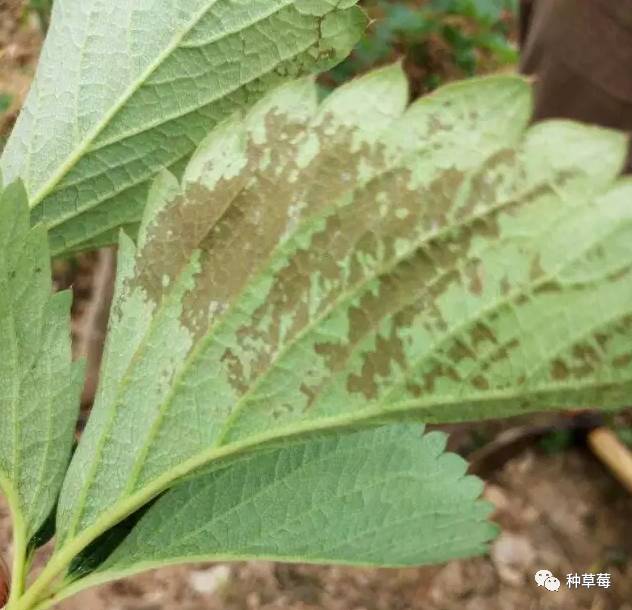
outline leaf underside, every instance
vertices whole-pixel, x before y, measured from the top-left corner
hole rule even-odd
[[[402,424],[350,433],[330,433],[287,442],[285,446],[249,454],[246,458],[222,465],[217,471],[181,484],[160,498],[108,560],[92,575],[91,580],[100,581],[170,563],[262,559],[273,561],[401,566],[431,563],[482,553],[496,528],[486,521],[491,506],[477,500],[483,486],[477,478],[464,476],[466,462],[456,455],[443,452],[445,443],[444,434],[434,432],[421,437],[419,424]]]
[[[210,129],[236,109],[246,109],[266,91],[292,77],[323,70],[344,59],[365,28],[366,17],[355,5],[355,0],[145,0],[56,0],[50,27],[36,75],[24,109],[2,155],[0,167],[8,182],[21,177],[28,191],[33,222],[42,222],[48,229],[53,255],[117,240],[117,227],[127,225],[134,232],[143,210],[150,180],[160,168],[171,167],[177,172]]]
[[[531,111],[531,88],[520,78],[499,76],[449,86],[407,108],[408,88],[399,66],[373,73],[338,90],[319,106],[313,81],[301,80],[273,91],[245,116],[236,116],[215,129],[200,146],[179,181],[166,171],[153,184],[137,246],[122,234],[119,252],[119,277],[95,408],[66,477],[58,512],[58,553],[78,537],[91,540],[179,480],[218,459],[243,454],[265,442],[279,442],[317,431],[342,431],[406,417],[436,422],[504,416],[549,408],[624,405],[632,389],[631,181],[616,179],[625,158],[626,138],[612,132],[561,121],[527,127]],[[164,497],[142,517],[150,524],[165,518],[158,510],[181,496],[219,492],[187,483],[182,491]],[[214,552],[227,552],[228,541],[218,542]],[[214,482],[237,473],[208,474]]]
[[[68,292],[52,294],[49,255],[45,229],[41,226],[30,229],[26,194],[21,184],[15,183],[0,192],[0,485],[11,505],[16,536],[23,536],[23,545],[35,534],[51,512],[56,501],[70,456],[82,382],[81,366],[71,364],[69,309],[72,295]]]

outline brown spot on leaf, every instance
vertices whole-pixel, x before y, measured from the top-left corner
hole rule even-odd
[[[623,369],[628,367],[632,362],[632,353],[620,355],[613,359],[612,364],[615,368]]]
[[[570,375],[570,371],[564,360],[557,358],[551,362],[551,375],[554,380],[559,381],[564,381],[568,379]]]
[[[479,374],[472,378],[471,382],[473,387],[479,390],[484,391],[490,389],[490,385],[488,379],[482,375]]]
[[[529,279],[532,281],[536,281],[540,278],[544,276],[545,273],[543,267],[542,269],[541,261],[539,253],[532,258],[529,275]]]
[[[221,360],[226,366],[229,372],[230,380],[231,384],[242,391],[246,390],[248,385],[243,382],[244,376],[244,371],[243,364],[239,357],[230,349],[226,349],[221,359]]]
[[[485,342],[496,344],[497,340],[491,328],[481,321],[477,321],[472,327],[469,332],[473,348],[478,349],[479,344]]]
[[[386,378],[392,374],[391,367],[393,362],[405,367],[405,359],[402,341],[396,334],[396,326],[388,338],[377,335],[375,350],[365,355],[361,374],[349,376],[347,387],[350,393],[362,393],[367,400],[376,399],[378,395],[378,380]]]
[[[608,342],[610,337],[607,334],[598,332],[594,334],[594,337],[597,342],[602,349],[606,349]]]
[[[423,376],[425,393],[431,394],[435,391],[436,381],[442,378],[446,378],[456,382],[460,382],[461,378],[455,367],[447,364],[438,362],[428,371]]]
[[[482,264],[477,260],[470,260],[465,267],[465,274],[468,281],[468,290],[473,294],[477,296],[481,296],[483,292],[483,271]]]
[[[422,189],[421,196],[419,201],[423,206],[423,217],[425,229],[429,231],[435,231],[447,225],[451,210],[453,209],[458,193],[462,186],[465,177],[464,172],[451,168],[442,173],[429,184],[426,188]]]
[[[141,287],[151,300],[158,303],[174,281],[188,264],[194,251],[199,248],[202,241],[229,206],[234,192],[239,189],[244,178],[240,177],[236,179],[224,180],[212,192],[198,184],[191,185],[186,192],[177,196],[162,208],[148,228],[148,238],[138,257],[136,277],[130,282],[130,288]]]
[[[575,361],[571,369],[572,374],[577,380],[588,376],[595,371],[600,362],[601,358],[594,346],[585,343],[581,343],[574,346],[572,350],[572,354]]]
[[[466,344],[461,340],[457,339],[448,350],[448,355],[451,361],[457,363],[468,358],[473,359],[477,358],[475,352]]]
[[[307,397],[307,401],[306,410],[310,408],[317,396],[317,391],[316,391],[306,383],[302,383],[300,387],[300,391]]]
[[[464,203],[457,209],[456,219],[460,221],[469,218],[477,209],[487,207],[497,202],[498,198],[498,192],[503,182],[512,177],[516,161],[516,152],[508,149],[499,151],[483,162],[470,179],[468,196]]]

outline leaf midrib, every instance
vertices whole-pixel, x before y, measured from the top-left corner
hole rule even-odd
[[[83,514],[86,499],[94,481],[93,476],[100,463],[99,458],[108,439],[108,434],[104,433],[111,429],[119,410],[121,393],[131,383],[131,372],[141,358],[145,347],[151,338],[155,328],[167,313],[169,304],[178,297],[177,289],[168,292],[165,298],[157,304],[147,328],[134,352],[116,389],[112,403],[112,410],[107,420],[108,424],[103,434],[99,436],[94,448],[88,476],[85,483],[81,487],[81,492],[77,500],[79,505],[70,513],[72,517],[66,532],[66,537],[74,536],[76,528]],[[173,287],[177,288],[182,275],[188,267],[192,265],[193,258],[189,257],[181,270]]]
[[[412,256],[425,245],[433,241],[440,240],[456,230],[467,226],[517,203],[522,203],[522,198],[528,198],[530,192],[537,189],[536,185],[522,193],[515,194],[513,198],[507,199],[464,218],[454,223],[449,223],[437,230],[429,232],[411,241],[411,246],[405,252],[395,256],[385,264],[377,266],[374,271],[349,289],[342,292],[317,316],[280,349],[268,368],[258,377],[236,403],[216,441],[216,445],[220,446],[222,442],[230,432],[231,426],[240,415],[249,398],[263,382],[286,353],[291,349],[304,337],[311,332],[339,306],[353,299],[372,282],[381,277],[392,272],[398,265]],[[477,168],[468,175],[468,179],[475,175],[480,168]],[[376,178],[382,177],[381,173]],[[435,281],[441,279],[441,275]]]
[[[466,402],[471,403],[497,401],[544,395],[565,390],[580,391],[586,389],[607,388],[613,386],[614,382],[596,382],[592,380],[580,382],[574,381],[549,383],[525,392],[523,387],[518,392],[516,388],[488,391],[478,391],[469,396],[435,398],[425,401],[418,399],[398,402],[385,412],[383,406],[378,404],[354,413],[307,422],[302,425],[279,429],[274,432],[251,437],[245,441],[237,442],[209,450],[197,455],[167,472],[142,489],[115,505],[116,509],[102,515],[95,523],[84,530],[67,544],[56,551],[46,572],[57,574],[59,569],[101,534],[167,489],[176,480],[183,477],[213,461],[247,452],[262,444],[282,438],[290,438],[316,432],[324,432],[340,429],[354,429],[354,424],[360,424],[375,417],[400,413],[409,413],[414,409],[424,409],[442,406],[448,407]]]
[[[253,560],[253,554],[235,554],[193,555],[179,556],[167,561],[145,561],[137,563],[132,567],[99,572],[95,572],[88,576],[56,590],[54,597],[40,605],[33,610],[46,610],[51,604],[60,602],[89,588],[155,569],[175,565],[212,562],[217,563],[225,563],[248,562]],[[307,558],[297,555],[288,555],[258,554],[257,561],[292,563],[305,563],[313,565],[326,565],[331,563],[331,558],[321,557],[313,557]],[[413,564],[404,562],[390,564],[336,560],[336,565],[357,568],[362,567],[369,568],[410,568]],[[481,544],[490,537],[472,544],[470,535],[451,539],[457,546],[462,547],[463,543],[470,542],[468,548],[475,552],[481,553],[485,550]],[[486,518],[481,517],[476,520],[477,524],[488,523]],[[429,550],[435,549],[438,545],[427,545]],[[457,556],[465,556],[464,551]]]
[[[155,480],[146,487],[117,505],[111,513],[105,513],[92,525],[82,531],[80,535],[61,548],[58,548],[34,585],[29,591],[28,601],[36,601],[43,590],[59,573],[63,571],[72,559],[100,535],[168,488],[173,481],[186,475],[212,461],[245,452],[261,444],[283,437],[289,438],[308,433],[338,429],[350,428],[360,420],[368,421],[373,417],[384,416],[384,410],[378,405],[353,414],[323,419],[316,422],[306,422],[310,425],[296,426],[261,435],[242,442],[211,449],[179,465]],[[516,392],[515,388],[481,392],[466,399],[470,403],[515,399],[519,397],[549,394],[553,391],[604,388],[610,387],[613,383],[575,382],[577,381],[552,383],[526,392]],[[408,413],[414,408],[427,408],[418,400],[397,403],[389,410],[388,414]],[[435,398],[426,406],[436,407],[442,405],[462,404],[466,400],[465,396],[458,398],[448,397],[442,401]],[[95,584],[89,578],[78,581],[83,586]],[[61,591],[74,591],[72,587]],[[105,580],[112,579],[110,574]]]
[[[602,243],[613,233],[621,229],[618,225],[603,235],[597,238],[579,252],[576,252],[561,263],[553,270],[536,281],[527,283],[519,289],[512,291],[505,297],[500,298],[478,311],[475,316],[464,318],[463,323],[457,325],[449,332],[440,337],[439,341],[435,342],[425,355],[412,364],[408,372],[413,371],[423,364],[425,360],[430,359],[437,349],[456,337],[474,321],[482,319],[491,313],[496,311],[502,307],[509,306],[515,298],[555,280],[560,272],[564,270],[579,258],[598,244]],[[387,403],[389,396],[398,391],[405,384],[407,377],[400,374],[400,380],[381,400],[382,404]],[[561,222],[578,210],[574,207],[559,217],[556,221]],[[481,371],[480,367],[471,372],[467,379]],[[548,232],[553,230],[549,224],[546,231],[542,233],[542,237],[546,236]],[[630,260],[618,269],[630,268]],[[619,318],[615,315],[608,323]],[[589,206],[593,205],[590,201],[583,205]],[[600,324],[595,328],[600,328],[604,324]]]
[[[106,431],[110,430],[121,405],[121,393],[126,388],[130,381],[131,372],[151,337],[155,329],[165,312],[165,305],[171,302],[175,297],[176,291],[170,290],[165,297],[157,304],[151,320],[142,338],[134,352],[114,395],[114,399],[112,403],[112,413],[109,419],[110,424],[99,438],[93,458],[99,457],[107,439]],[[68,530],[68,535],[74,535],[75,529],[81,518],[85,507],[85,500],[94,481],[87,479],[87,483],[83,486],[79,499],[81,503],[73,513],[72,524]],[[235,192],[224,205],[224,209],[215,221],[214,225],[220,222],[231,209],[234,202],[242,194],[247,186],[248,181],[245,181],[244,185]],[[191,250],[191,254],[176,272],[174,286],[177,286],[182,275],[190,265],[195,254],[200,249],[196,247]],[[149,443],[139,452],[138,462],[145,456],[150,449]],[[99,463],[97,459],[93,459],[91,470],[93,474],[98,467]],[[125,492],[129,493],[134,483],[130,483],[125,487]],[[255,169],[253,173],[257,176],[261,170]],[[137,469],[135,465],[132,474]],[[134,256],[138,255],[137,249]]]
[[[249,503],[253,502],[266,494],[270,494],[276,484],[291,477],[296,473],[292,472],[279,478],[269,485],[248,496],[247,500],[239,502],[207,523],[187,532],[179,541],[184,543],[210,528],[211,524],[222,525],[222,520],[247,507]],[[373,478],[370,483],[363,486],[361,491],[367,491],[381,487],[391,481],[404,478],[414,478],[410,473],[397,472]],[[304,518],[304,513],[295,513],[293,517],[278,524],[276,528],[269,528],[264,532],[270,535],[286,526]],[[309,464],[321,465],[341,457],[341,453],[338,452],[331,456],[325,456],[321,459],[315,460]],[[358,493],[358,489],[346,489],[335,496],[339,499],[344,499]],[[424,516],[435,514],[439,511],[432,509],[423,513]],[[357,453],[357,450],[350,449],[346,453]],[[442,515],[449,515],[455,513],[445,511]],[[310,513],[315,507],[311,507],[306,513]],[[420,514],[415,514],[412,518],[417,519]],[[358,532],[357,537],[364,536]],[[396,525],[396,521],[389,524]],[[426,477],[421,477],[424,482]]]
[[[89,212],[103,203],[151,180],[155,172],[125,184],[122,188],[110,190],[105,196],[96,198],[91,201],[85,203],[80,209],[56,216],[55,219],[47,221],[47,227],[49,230],[57,227],[68,221],[78,217],[85,213]],[[291,56],[283,58],[269,69],[261,72],[256,75],[250,80],[239,85],[224,93],[222,96],[215,98],[204,105],[178,116],[172,117],[160,124],[165,124],[172,120],[177,120],[188,114],[192,114],[209,105],[232,94],[251,83],[273,72],[280,65],[286,62],[292,57],[296,57],[304,53],[314,45],[312,43],[299,50]],[[64,183],[62,186],[64,189],[81,184],[86,181],[102,176],[105,172],[102,172],[86,178],[82,178],[69,184]],[[172,167],[191,155],[190,151],[174,160],[169,166]],[[82,241],[74,242],[74,245],[82,243]],[[86,152],[92,152],[92,149]],[[55,186],[52,191],[57,187]]]
[[[248,289],[249,281],[231,303],[228,309],[217,323],[205,337],[198,342],[179,370],[173,385],[173,392],[170,391],[163,404],[170,404],[172,395],[181,376],[195,361],[195,356],[199,350],[203,349],[210,340],[209,336],[213,336],[222,328],[229,313],[233,311],[240,298]],[[126,492],[131,492],[144,463],[141,458],[147,455],[151,449],[151,445],[148,440],[140,451],[136,466],[131,471],[129,480],[126,485]],[[250,281],[255,281],[265,273],[269,266],[282,249],[290,241],[289,239],[276,246],[269,255],[267,260]],[[305,219],[305,226],[312,226],[336,208],[335,204],[315,217]],[[231,209],[232,204],[243,192],[245,186],[235,193],[225,208],[220,219]],[[152,428],[149,438],[153,438],[158,431],[163,415],[162,413]],[[398,166],[394,165],[379,173],[375,177],[383,176],[398,170]],[[148,337],[155,325],[152,321],[142,342],[143,346],[149,339]],[[123,380],[127,379],[133,362],[130,362]],[[406,154],[404,159],[411,157],[418,151],[413,151]],[[350,192],[359,191],[363,186],[359,186]],[[311,122],[306,128],[306,133],[310,130]],[[297,234],[301,225],[299,224],[296,230]],[[185,266],[190,263],[188,260]],[[258,168],[255,173],[259,173]]]
[[[199,23],[219,0],[210,0],[205,6],[193,15],[189,23],[173,36],[172,40],[157,57],[131,84],[123,93],[119,99],[97,124],[84,138],[75,150],[51,177],[36,193],[30,200],[30,209],[37,207],[49,195],[76,164],[87,154],[98,137],[111,122],[124,106],[148,79],[180,45],[180,44]],[[284,3],[280,8],[265,15],[262,19],[265,19],[290,5]],[[242,30],[223,33],[224,36],[232,35]],[[242,29],[253,27],[258,20]],[[153,129],[163,123],[159,122],[149,129]],[[223,37],[218,35],[217,41]],[[114,139],[110,144],[117,143]]]
[[[529,195],[533,190],[537,190],[539,185],[529,187],[525,192],[515,194],[513,198],[502,201],[464,218],[453,224],[445,226],[420,236],[406,252],[394,257],[388,263],[377,267],[370,276],[363,278],[349,289],[342,292],[317,316],[279,350],[266,370],[254,380],[246,392],[237,400],[231,413],[227,418],[215,441],[211,447],[220,447],[223,441],[230,431],[232,423],[238,418],[249,397],[274,369],[275,364],[299,341],[316,327],[341,303],[351,299],[370,282],[391,271],[404,260],[413,255],[423,244],[451,233],[455,228],[466,226],[517,202]],[[231,312],[240,300],[240,295],[233,300],[229,309],[207,335],[202,338],[189,355],[178,372],[175,380],[160,409],[160,414],[153,426],[141,452],[142,456],[151,452],[151,441],[158,434],[163,420],[177,393],[179,383],[196,361],[197,357],[215,337],[226,323]],[[376,174],[369,182],[380,179],[393,172],[400,171],[405,160],[414,156],[418,151],[409,151],[402,158],[395,160],[395,164]],[[144,465],[139,459],[131,472],[125,488],[132,492]],[[265,274],[274,258],[281,255],[282,250],[275,249],[266,263],[249,283],[250,286]],[[315,224],[337,209],[333,206],[316,217],[306,220],[306,226]],[[481,171],[478,166],[469,173],[469,179]],[[349,191],[356,193],[367,186],[361,185]],[[301,232],[304,226],[297,228],[295,235]],[[338,199],[339,202],[344,195],[345,191]]]
[[[212,516],[211,521],[220,521],[234,514],[250,503],[254,502],[259,498],[270,492],[271,489],[287,480],[308,468],[313,468],[324,465],[328,462],[334,462],[342,456],[349,454],[357,454],[358,450],[356,446],[347,448],[343,451],[337,449],[331,454],[325,454],[311,460],[307,464],[302,463],[292,468],[281,476],[275,478],[259,489],[255,492],[248,495],[246,499],[241,499],[227,510]],[[190,530],[182,537],[178,540],[185,542],[208,528],[208,524],[206,524]],[[374,486],[382,485],[385,481],[396,477],[392,475],[385,478],[383,476],[371,484]],[[178,512],[181,512],[186,509],[187,504],[195,499],[193,496],[185,505],[179,507]],[[356,490],[347,490],[341,493],[342,496]],[[209,481],[205,487],[211,486],[217,481]],[[368,485],[362,489],[369,489],[372,486]]]
[[[538,281],[525,284],[494,301],[487,306],[477,311],[475,316],[467,319],[464,323],[457,326],[449,333],[441,337],[440,341],[437,342],[431,351],[435,351],[436,347],[443,344],[455,336],[470,324],[473,320],[478,319],[494,311],[500,306],[508,304],[512,300],[528,291],[532,290],[551,281],[555,280],[558,274],[596,244],[603,242],[611,232],[608,232],[604,235],[599,237],[587,247],[580,252],[575,252],[548,274],[544,274]],[[235,405],[243,405],[245,399],[251,392],[261,381],[273,367],[271,365],[266,371],[264,375],[260,376],[257,380]],[[275,362],[300,338],[299,334],[303,335],[306,333],[302,332],[296,335],[291,342],[287,343],[284,349],[280,350]],[[385,413],[385,406],[389,393],[381,400],[377,404],[377,413]],[[225,445],[221,445],[221,435],[211,449],[218,449],[222,447],[230,447],[232,444]],[[226,433],[230,431],[230,425],[234,411],[225,423]],[[527,395],[535,393],[544,393],[548,390],[542,389],[535,389],[525,393]],[[505,205],[512,204],[515,200],[510,200],[492,207],[496,208],[501,208]],[[586,383],[587,387],[604,385],[604,384],[594,381]],[[415,368],[429,356],[425,354],[420,361],[413,364],[411,368]],[[576,207],[571,207],[563,217],[570,215],[576,212]],[[462,402],[466,399],[462,397],[454,400],[457,404]],[[476,221],[479,218],[471,218],[463,224]],[[272,435],[272,438],[279,438],[287,434],[280,434],[276,436]],[[592,205],[591,201],[587,201],[583,205],[588,206]],[[428,406],[432,406],[433,402],[431,397]],[[616,315],[609,323],[619,318]],[[517,391],[515,396],[520,396],[521,392]],[[572,388],[578,383],[568,385]],[[613,231],[618,230],[620,227],[614,227]],[[492,211],[489,207],[484,212]],[[316,320],[315,324],[318,324],[320,320]],[[483,396],[482,401],[487,400]],[[289,431],[293,428],[289,426]],[[205,338],[201,343],[205,342]],[[293,436],[290,432],[289,436]],[[601,323],[598,328],[602,326]]]
[[[12,386],[11,413],[12,425],[11,429],[12,441],[12,454],[11,473],[10,480],[17,481],[18,475],[19,452],[21,444],[19,441],[20,437],[20,430],[18,413],[19,401],[21,390],[21,379],[19,375],[15,375]],[[17,356],[13,362],[14,370],[19,370],[19,348],[15,321],[15,317],[12,312],[8,319],[11,326],[10,333],[13,350],[12,351]]]

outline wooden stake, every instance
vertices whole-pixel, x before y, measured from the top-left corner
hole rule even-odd
[[[591,431],[588,435],[587,441],[589,446],[593,452],[609,469],[613,474],[630,493],[632,493],[632,452],[621,441],[614,432],[604,427],[600,427]]]

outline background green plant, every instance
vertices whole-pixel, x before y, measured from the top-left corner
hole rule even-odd
[[[27,6],[27,11],[35,14],[39,19],[43,30],[47,29],[50,22],[50,18],[53,4],[53,0],[29,0]]]
[[[517,51],[513,36],[517,0],[403,0],[398,2],[390,0],[366,0],[362,4],[374,21],[367,34],[347,60],[332,70],[329,75],[331,84],[339,84],[375,66],[383,64],[404,56],[414,95],[432,90],[447,81],[497,69],[517,62]]]

